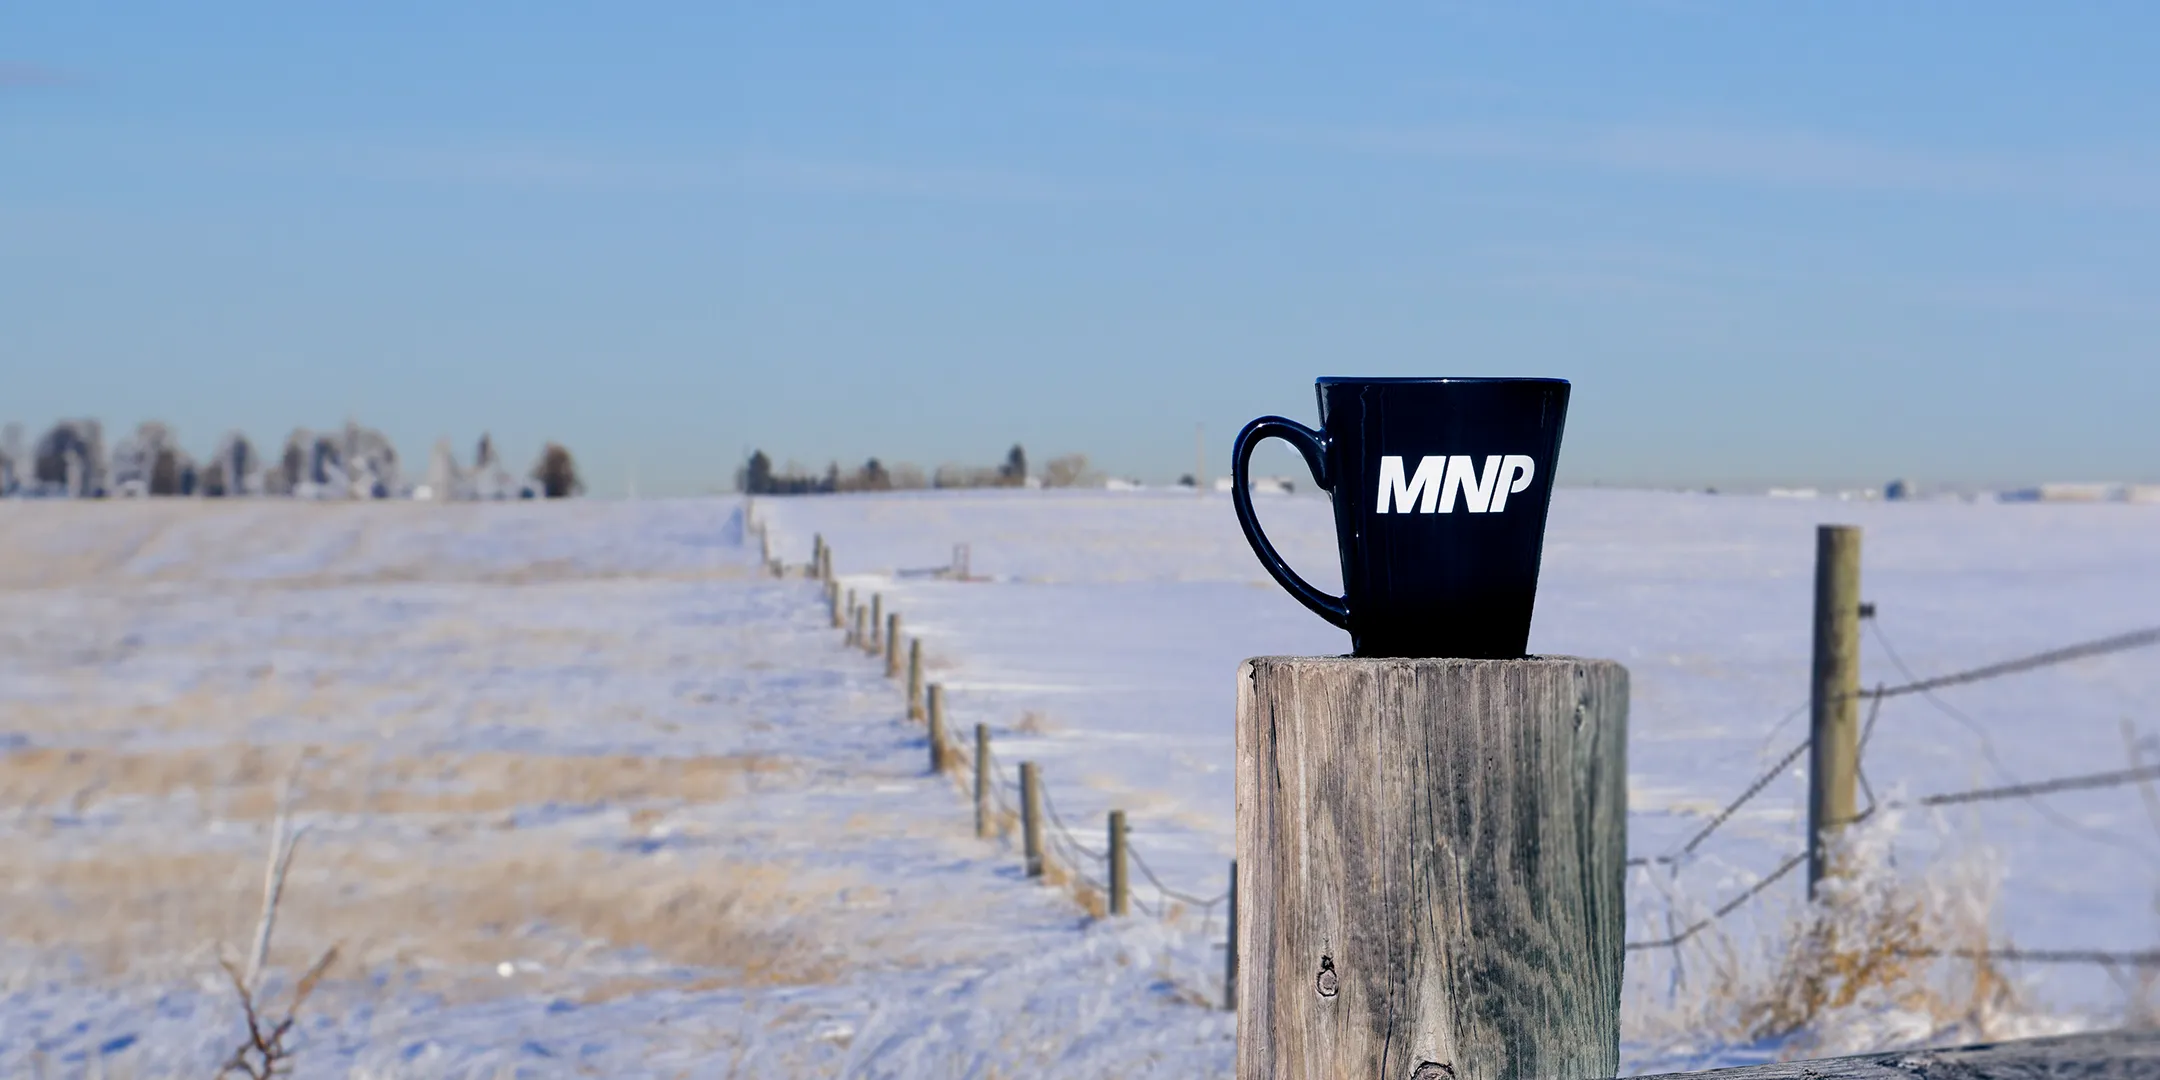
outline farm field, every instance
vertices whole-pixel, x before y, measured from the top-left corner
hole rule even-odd
[[[0,790],[5,790],[0,1076],[211,1076],[244,1030],[217,954],[244,955],[256,920],[271,821],[288,775],[299,837],[271,951],[267,999],[280,1003],[297,973],[335,943],[341,956],[298,1021],[294,1075],[324,1077],[555,1076],[967,1076],[1034,1068],[1046,1075],[1202,1076],[1227,1057],[1229,1018],[1188,1004],[1214,957],[1153,924],[1092,925],[1061,895],[1024,883],[1002,847],[978,842],[950,784],[924,776],[921,741],[898,720],[899,699],[870,660],[837,647],[809,582],[772,582],[745,558],[734,501],[458,506],[182,502],[0,505]]]
[[[1341,652],[1346,641],[1266,581],[1220,495],[1009,491],[756,500],[774,555],[799,567],[822,533],[846,587],[880,595],[924,644],[957,728],[989,724],[1000,763],[1041,762],[1055,808],[1080,845],[1100,847],[1104,811],[1124,808],[1148,870],[1132,920],[1094,920],[1067,891],[1025,882],[1009,841],[977,841],[960,785],[926,775],[924,740],[875,660],[842,647],[813,582],[764,576],[738,499],[463,506],[176,502],[0,505],[0,784],[6,791],[0,1074],[205,1075],[238,1040],[239,1014],[216,957],[246,950],[280,789],[303,827],[271,955],[270,999],[333,943],[341,956],[300,1021],[299,1075],[1227,1076],[1233,1028],[1219,1009],[1223,886],[1230,855],[1233,675],[1245,655]],[[1556,496],[1532,649],[1621,659],[1632,671],[1629,846],[1638,856],[1671,853],[1803,736],[1814,524],[1841,520],[1865,527],[1866,681],[1895,683],[2160,624],[2160,507],[1837,502],[1574,489]],[[1977,912],[1993,945],[2147,951],[2155,945],[2160,831],[2134,786],[1882,814],[1862,854],[1928,887]],[[1771,974],[1803,888],[1792,875],[1679,950],[1630,953],[1624,1064],[1629,1072],[2114,1023],[2142,1008],[2138,976],[2083,964],[2005,967],[2019,993],[1978,1019],[1913,1006],[1854,1009],[1790,1036],[1746,1039],[1693,1021]],[[1885,702],[1865,762],[1881,800],[2122,768],[2133,752],[2160,761],[2160,651],[2120,652]],[[1630,876],[1630,937],[1656,938],[1748,888],[1799,848],[1805,787],[1788,769],[1686,859]],[[1324,500],[1289,496],[1261,504],[1277,546],[1316,583],[1332,584],[1332,528]],[[930,578],[964,542],[975,581]]]
[[[1531,650],[1613,658],[1631,667],[1630,848],[1637,857],[1671,854],[1804,738],[1815,525],[1839,521],[1864,527],[1864,596],[1879,612],[1863,633],[1865,684],[1896,684],[2160,624],[2160,506],[1876,502],[1564,489],[1555,496]],[[1169,887],[1191,894],[1219,894],[1233,843],[1231,754],[1235,664],[1249,654],[1344,652],[1348,640],[1280,592],[1247,549],[1223,494],[1011,491],[758,501],[776,557],[805,559],[815,533],[833,544],[836,572],[861,596],[876,591],[926,643],[960,723],[993,723],[1004,759],[1041,761],[1057,806],[1093,840],[1108,807],[1130,812],[1135,845]],[[2159,936],[2160,824],[2133,786],[1929,809],[1886,809],[1864,840],[1946,920],[1935,947],[2013,946],[2029,950],[2150,950]],[[1982,1024],[1934,1009],[1872,1009],[1792,1038],[1705,1041],[1701,1019],[1742,983],[1771,983],[1805,891],[1796,872],[1673,952],[1629,954],[1629,1068],[1670,1067],[2104,1023],[2151,1008],[2139,976],[2090,964],[1999,966],[2016,993],[1997,997]],[[2144,762],[2160,761],[2160,651],[2144,648],[1884,701],[1863,760],[1869,787],[1883,801],[2127,768],[2133,737]],[[1803,847],[1804,756],[1680,863],[1631,872],[1630,938],[1664,939],[1751,887]],[[1332,518],[1324,497],[1263,498],[1260,513],[1285,557],[1323,588],[1336,584]],[[969,583],[912,573],[952,562],[953,544],[968,544]]]

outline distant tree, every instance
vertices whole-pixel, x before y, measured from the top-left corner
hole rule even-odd
[[[884,466],[875,458],[870,458],[858,473],[858,489],[874,491],[890,489],[892,485],[891,478]]]
[[[1026,456],[1023,447],[1016,443],[1009,452],[1005,462],[998,470],[998,479],[1002,486],[1021,486],[1025,483],[1028,473]]]
[[[772,468],[771,459],[761,450],[757,450],[751,456],[746,466],[742,488],[745,494],[763,494],[770,493],[772,486]]]
[[[542,494],[549,499],[567,498],[584,492],[572,455],[560,444],[548,442],[532,472],[532,478],[539,484]]]
[[[208,497],[237,497],[252,493],[258,486],[254,476],[259,467],[252,445],[242,433],[235,431],[224,436],[212,458],[202,470],[199,482],[201,493]]]
[[[101,426],[96,420],[86,420],[59,422],[39,440],[33,453],[32,476],[39,486],[75,497],[101,497],[105,492],[106,467]]]
[[[1044,487],[1072,487],[1082,482],[1088,474],[1088,458],[1082,454],[1067,454],[1053,459],[1045,465],[1042,481]]]

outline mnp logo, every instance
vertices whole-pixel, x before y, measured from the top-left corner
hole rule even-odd
[[[1488,455],[1481,473],[1470,455],[1422,456],[1414,473],[1406,477],[1403,456],[1381,456],[1376,513],[1452,513],[1458,490],[1469,513],[1504,512],[1508,495],[1523,491],[1535,477],[1535,461],[1526,455]]]

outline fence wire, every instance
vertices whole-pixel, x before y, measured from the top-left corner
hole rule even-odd
[[[1718,907],[1709,915],[1697,921],[1678,933],[1663,939],[1625,943],[1625,951],[1637,951],[1678,946],[1755,898],[1806,860],[1808,854],[1804,850],[1789,857],[1769,874],[1749,888]]]
[[[1872,704],[1859,741],[1858,780],[1869,802],[1855,820],[1865,820],[1885,805],[1944,806],[2103,788],[2160,780],[2160,765],[2134,764],[2135,768],[1932,795],[1905,803],[1879,804],[1864,770],[1865,751],[1885,699],[1918,693],[1977,731],[1977,725],[1934,698],[1931,691],[2026,672],[2078,660],[2160,644],[2160,626],[2124,633],[1939,676],[1917,678],[1880,630],[1879,620],[1869,618],[1872,630],[1908,682],[1857,692]],[[1915,950],[1909,954],[2028,963],[2085,963],[2109,966],[2160,967],[2160,949],[2128,952],[2081,949]],[[1804,739],[1785,753],[1679,847],[1662,855],[1627,858],[1626,867],[1675,866],[1690,859],[1697,849],[1809,750],[1812,741]],[[1768,874],[1703,917],[1664,938],[1624,943],[1626,952],[1678,947],[1755,899],[1807,860],[1805,849],[1784,859]],[[1041,803],[1051,827],[1043,833],[1067,871],[1089,886],[1106,893],[1108,888],[1082,868],[1085,863],[1106,864],[1109,856],[1082,843],[1059,814],[1046,784],[1041,784]],[[1206,899],[1170,887],[1162,881],[1128,837],[1125,849],[1129,861],[1156,891],[1155,918],[1167,919],[1172,899],[1203,911],[1202,932],[1211,926],[1215,908],[1228,900],[1228,891]],[[1009,781],[987,750],[977,769],[989,769],[988,791],[997,812],[1012,817],[1023,816],[1017,803],[1017,779]],[[965,757],[968,747],[948,741],[941,750]],[[1146,899],[1135,890],[1131,895],[1133,905],[1147,914]],[[1807,707],[1801,705],[1772,727],[1773,733]],[[1999,771],[2007,776],[1988,743],[1983,747]]]
[[[1865,751],[1878,722],[1882,700],[1916,693],[1947,710],[1933,695],[1933,690],[2017,674],[2078,660],[2160,644],[2160,626],[2111,636],[1939,676],[1918,678],[1895,652],[1876,619],[1868,621],[1894,664],[1906,675],[1908,682],[1861,691],[1858,696],[1872,702],[1861,734],[1856,776],[1869,804],[1855,818],[1864,821],[1885,805],[1939,806],[2037,796],[2067,791],[2096,789],[2160,780],[2160,766],[2137,765],[2128,769],[1938,794],[1895,804],[1880,804],[1864,769]],[[1808,751],[1812,740],[1802,740],[1755,780],[1679,848],[1662,855],[1627,859],[1629,868],[1683,863],[1737,812]],[[1944,953],[2019,962],[2078,962],[2160,967],[2160,951],[2125,953],[2084,950],[1997,949]],[[1628,951],[1677,947],[1757,897],[1807,859],[1805,850],[1786,859],[1766,877],[1687,927],[1664,938],[1626,943]],[[1985,750],[1998,771],[2008,775],[1994,756],[1991,743]],[[1953,711],[1953,715],[1972,727],[1972,721]]]
[[[1861,692],[1861,696],[1881,698],[1899,696],[2000,677],[2096,656],[2154,645],[2160,642],[2160,627],[2153,627],[2064,647],[1963,671],[1913,681],[1905,684]]]

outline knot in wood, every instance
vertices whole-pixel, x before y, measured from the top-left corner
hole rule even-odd
[[[1323,955],[1320,962],[1320,968],[1316,978],[1316,990],[1322,998],[1331,998],[1337,995],[1338,989],[1338,977],[1331,956]]]
[[[1426,1061],[1418,1064],[1411,1075],[1410,1080],[1454,1080],[1455,1072],[1449,1064]]]

